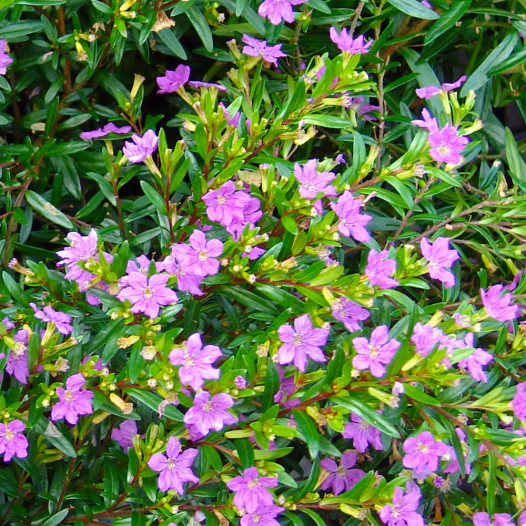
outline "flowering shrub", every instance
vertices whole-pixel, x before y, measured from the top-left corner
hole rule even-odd
[[[493,112],[517,97],[517,108],[525,114],[518,84],[524,80],[523,2],[389,0],[385,2],[297,0],[200,1],[0,0],[1,243],[2,261],[0,336],[0,523],[18,525],[239,525],[367,524],[388,526],[526,524],[525,447],[526,404],[523,251],[526,234],[525,166],[513,133]]]

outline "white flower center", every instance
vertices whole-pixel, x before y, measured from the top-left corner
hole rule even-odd
[[[150,288],[148,287],[146,287],[144,291],[144,297],[147,299],[149,299],[153,297],[153,294]]]
[[[74,395],[68,390],[66,390],[64,395],[65,401],[72,401],[74,399]]]
[[[200,251],[198,255],[198,259],[201,261],[206,261],[208,259],[208,255],[206,251]]]
[[[207,401],[203,406],[203,411],[207,413],[208,413],[213,410],[213,405],[211,401]]]
[[[301,335],[297,334],[294,337],[293,341],[293,345],[297,347],[301,346],[302,344],[302,339]]]

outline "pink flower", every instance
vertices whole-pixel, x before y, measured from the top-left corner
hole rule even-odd
[[[273,495],[265,488],[278,486],[278,477],[260,477],[256,467],[250,467],[244,471],[243,476],[238,476],[226,483],[229,490],[235,491],[234,502],[235,506],[240,510],[244,510],[249,513],[254,513],[259,507],[273,504]]]
[[[47,306],[42,310],[38,309],[35,303],[29,303],[35,313],[35,318],[39,319],[45,322],[54,324],[59,332],[65,335],[70,334],[72,330],[71,321],[71,316],[66,313],[55,311],[51,306]]]
[[[0,42],[0,73],[1,75],[5,75],[7,71],[7,67],[13,62],[13,60],[6,52],[7,42],[5,39],[1,39]]]
[[[29,371],[28,367],[27,344],[28,346],[29,333],[27,329],[22,329],[15,334],[13,338],[15,342],[14,347],[10,349],[10,351],[6,366],[7,373],[14,376],[17,380],[23,384],[27,384],[28,382]]]
[[[431,131],[428,138],[429,144],[431,145],[430,154],[433,159],[438,162],[443,162],[454,165],[460,163],[462,160],[461,152],[469,141],[467,137],[459,137],[457,128],[447,123],[442,129]]]
[[[389,252],[385,250],[377,252],[373,249],[371,249],[368,255],[368,260],[365,272],[370,284],[373,286],[377,285],[382,289],[388,289],[398,286],[398,281],[388,276],[392,275],[396,270],[396,261],[387,258]]]
[[[133,446],[133,438],[138,432],[137,423],[133,420],[127,420],[122,422],[118,428],[112,430],[111,437],[114,440],[119,443],[119,444],[125,451],[129,448]]]
[[[484,307],[488,316],[500,321],[510,321],[514,319],[518,316],[518,305],[511,305],[513,297],[512,294],[508,292],[502,295],[501,294],[504,289],[503,285],[494,285],[486,291],[480,289],[481,296]]]
[[[439,462],[439,458],[448,452],[447,446],[442,442],[435,440],[432,434],[428,431],[423,431],[418,436],[408,438],[404,443],[403,450],[406,454],[402,462],[405,467],[412,469],[417,477],[422,478],[434,472],[438,469]]]
[[[282,45],[280,44],[272,46],[268,46],[266,41],[261,41],[245,34],[242,38],[242,41],[246,44],[243,48],[242,52],[248,56],[261,57],[264,61],[277,67],[278,63],[278,58],[287,56],[281,50]]]
[[[335,27],[331,27],[329,32],[330,34],[330,38],[338,47],[342,51],[351,54],[362,54],[367,53],[374,40],[369,40],[366,44],[364,41],[364,36],[362,35],[354,39],[350,36],[347,29],[344,27],[339,35]]]
[[[180,495],[184,494],[183,483],[188,482],[198,483],[199,479],[192,473],[191,467],[198,453],[198,449],[190,448],[181,453],[181,446],[178,438],[171,436],[168,441],[166,451],[167,455],[160,453],[154,453],[147,463],[149,468],[160,473],[157,483],[160,490],[164,492],[173,489]]]
[[[415,324],[411,338],[411,342],[415,345],[415,349],[417,353],[425,357],[435,348],[437,344],[442,344],[444,333],[439,329],[426,324],[424,325],[419,322]]]
[[[206,212],[208,217],[211,221],[215,221],[227,227],[235,220],[242,222],[245,220],[244,209],[252,197],[243,191],[237,191],[233,181],[227,181],[217,190],[208,191],[202,198],[207,207]]]
[[[202,387],[204,383],[204,379],[218,379],[220,375],[219,369],[213,368],[211,364],[223,355],[219,347],[212,345],[208,345],[203,348],[200,333],[193,333],[181,347],[177,347],[172,350],[169,355],[169,359],[172,364],[181,366],[178,373],[181,383],[185,385],[190,384],[192,389],[196,390]]]
[[[157,92],[158,94],[171,93],[182,87],[189,80],[190,72],[190,67],[185,65],[179,65],[174,71],[168,70],[165,72],[165,76],[157,77],[156,81],[160,89]]]
[[[360,214],[360,210],[362,206],[362,201],[352,196],[351,192],[345,191],[338,199],[337,203],[331,203],[331,207],[338,217],[340,221],[338,225],[339,232],[345,236],[351,236],[358,241],[362,242],[366,242],[370,240],[370,236],[365,226],[373,217],[366,214]]]
[[[299,189],[300,196],[306,199],[315,199],[319,193],[321,193],[327,196],[336,196],[336,189],[329,184],[337,176],[332,172],[317,172],[317,159],[308,160],[302,167],[298,162],[294,166],[294,171],[296,179],[300,184]]]
[[[292,362],[300,371],[304,372],[309,357],[318,362],[325,362],[327,359],[320,347],[326,344],[330,331],[330,329],[314,328],[308,314],[304,314],[294,321],[294,328],[288,324],[280,326],[278,330],[278,335],[283,343],[278,350],[278,364],[288,364]]]
[[[443,83],[440,88],[434,86],[430,86],[419,88],[415,90],[418,97],[422,99],[427,99],[431,98],[435,96],[441,92],[447,92],[459,88],[467,78],[465,75],[459,78],[456,82],[452,83]]]
[[[393,500],[392,504],[384,505],[379,514],[383,523],[389,526],[424,526],[424,521],[421,515],[416,512],[418,508],[421,495],[419,491],[410,491],[405,496],[401,487],[397,486],[394,490]]]
[[[178,302],[178,298],[175,292],[167,287],[168,275],[156,274],[149,278],[141,272],[133,272],[126,277],[125,286],[116,297],[121,301],[128,300],[132,303],[131,312],[136,313],[143,313],[151,319],[156,318],[159,313],[160,307]]]
[[[368,449],[369,445],[373,446],[377,451],[383,451],[383,446],[381,440],[381,432],[355,413],[351,413],[351,421],[344,426],[344,430],[342,436],[347,439],[352,439],[354,448],[360,453],[364,453]]]
[[[360,321],[364,321],[370,317],[369,311],[356,303],[342,296],[331,303],[331,311],[335,319],[343,323],[346,329],[350,332],[357,331],[361,329]]]
[[[475,348],[474,352],[469,356],[459,361],[458,366],[464,369],[467,369],[471,377],[484,383],[488,381],[485,373],[482,369],[482,366],[488,364],[493,360],[493,356],[482,348]],[[467,347],[474,348],[474,337],[473,333],[468,333],[464,340]]]
[[[191,81],[187,83],[191,87],[196,89],[203,88],[214,88],[221,92],[226,92],[227,88],[221,84],[213,83],[198,81]]]
[[[195,395],[194,404],[187,412],[184,417],[184,421],[190,431],[192,439],[197,439],[207,435],[211,429],[219,431],[226,425],[231,425],[238,421],[237,417],[232,414],[228,411],[234,405],[234,401],[231,396],[225,393],[219,393],[210,398],[210,393],[203,391]]]
[[[526,381],[517,385],[516,393],[512,401],[512,408],[516,417],[521,421],[526,422]]]
[[[339,466],[333,459],[323,459],[320,463],[321,467],[330,472],[329,476],[321,485],[319,489],[326,490],[331,487],[334,495],[338,495],[344,491],[348,491],[360,480],[365,476],[365,472],[360,469],[350,469],[355,466],[357,457],[356,453],[349,451],[343,453]]]
[[[27,426],[21,421],[17,419],[6,423],[0,423],[0,454],[4,454],[4,462],[10,461],[12,457],[23,458],[27,457],[28,440],[22,433]]]
[[[152,155],[156,151],[158,143],[158,138],[153,130],[147,130],[145,134],[142,137],[134,133],[131,138],[133,142],[126,141],[123,148],[123,153],[131,163],[135,164],[143,162],[147,157]]]
[[[398,340],[389,340],[389,330],[386,324],[375,328],[371,335],[370,341],[363,337],[354,338],[352,342],[358,354],[352,361],[352,366],[360,370],[370,370],[372,375],[378,378],[382,377],[386,371],[385,365],[390,364],[393,358],[401,344]]]
[[[512,515],[505,513],[497,513],[494,515],[494,519],[492,522],[490,515],[486,512],[478,512],[473,515],[473,526],[515,526],[515,524],[512,520]]]
[[[87,415],[93,413],[93,408],[90,401],[94,396],[92,391],[80,389],[85,385],[85,380],[82,374],[78,373],[68,378],[66,382],[66,389],[59,387],[55,389],[60,401],[53,406],[51,416],[51,420],[56,421],[65,418],[69,424],[74,425],[77,423],[79,415]]]
[[[189,238],[190,245],[179,244],[172,246],[172,253],[180,263],[186,266],[192,274],[203,277],[209,275],[215,275],[219,270],[220,263],[217,258],[223,253],[223,243],[215,238],[207,242],[204,232],[196,229]]]
[[[423,120],[412,120],[411,123],[419,127],[426,129],[430,132],[438,131],[439,127],[436,118],[432,118],[428,110],[424,108],[422,111]]]
[[[159,270],[163,270],[177,277],[177,287],[180,291],[187,292],[201,297],[204,293],[199,289],[200,283],[205,277],[192,273],[190,267],[184,263],[188,260],[187,256],[177,256],[177,253],[174,254],[175,245],[172,249],[172,255],[167,256],[159,265]]]
[[[284,511],[284,507],[279,507],[272,504],[270,505],[261,505],[254,512],[243,515],[240,520],[240,526],[280,526],[279,522],[274,519],[279,514]]]
[[[460,257],[456,250],[449,250],[449,238],[445,237],[438,237],[431,245],[425,237],[421,242],[421,249],[423,257],[428,260],[428,271],[431,278],[439,280],[444,283],[446,287],[451,287],[455,285],[455,276],[449,271],[444,269],[451,267],[456,260]]]
[[[289,23],[294,22],[294,14],[292,8],[293,5],[299,5],[304,3],[308,0],[264,0],[262,4],[259,6],[258,13],[261,16],[268,18],[273,25],[278,25],[283,20]]]
[[[86,140],[101,138],[106,136],[111,133],[122,134],[126,134],[132,131],[132,127],[130,126],[117,127],[114,123],[110,122],[103,127],[92,131],[87,132],[83,132],[80,134],[80,138]]]

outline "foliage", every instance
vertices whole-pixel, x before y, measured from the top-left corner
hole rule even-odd
[[[523,447],[526,412],[523,307],[526,283],[523,276],[526,217],[524,142],[501,122],[501,109],[512,104],[524,118],[525,0],[433,0],[430,7],[416,0],[306,1],[0,0],[0,185],[0,246],[3,268],[0,283],[0,369],[3,373],[0,401],[0,523],[17,525],[100,524],[130,525],[209,524],[411,524],[525,524],[526,502]]]

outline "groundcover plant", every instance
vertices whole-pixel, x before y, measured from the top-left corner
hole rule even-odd
[[[526,376],[524,243],[526,236],[526,168],[524,153],[526,1],[522,0],[11,0],[0,0],[0,249],[3,268],[0,289],[0,525],[260,525],[526,525]]]

